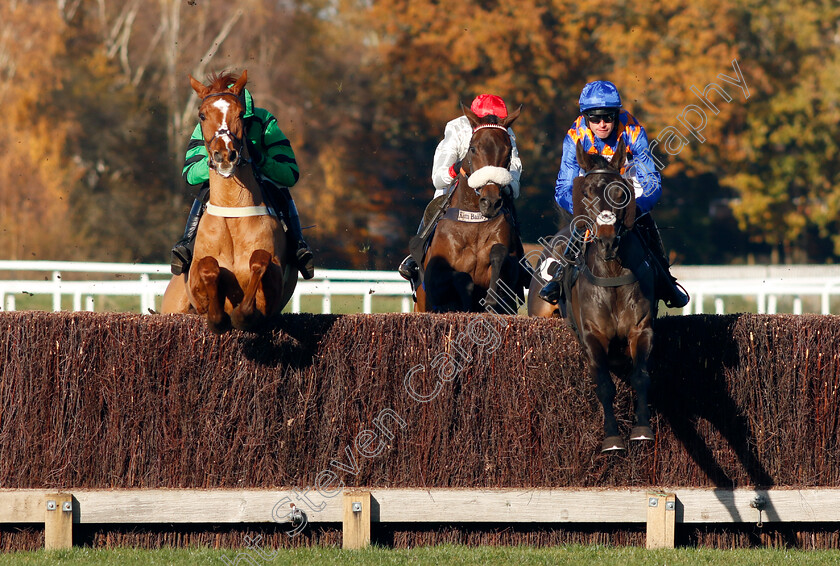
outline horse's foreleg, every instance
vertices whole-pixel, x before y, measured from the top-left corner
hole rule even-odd
[[[230,317],[224,310],[225,295],[219,289],[220,270],[218,262],[215,258],[207,256],[201,259],[197,265],[197,273],[202,292],[194,293],[199,300],[199,313],[206,312],[208,327],[215,333],[223,333],[230,329]]]
[[[272,257],[270,253],[265,250],[261,249],[253,251],[250,261],[250,277],[242,300],[233,311],[232,315],[233,321],[233,327],[241,329],[246,329],[254,325],[258,320],[262,318],[262,314],[257,309],[257,293],[260,287],[263,277],[266,273],[271,262]],[[267,304],[265,312],[269,311]]]
[[[633,362],[632,372],[630,376],[630,382],[636,394],[636,402],[635,413],[636,425],[631,429],[630,440],[653,440],[654,436],[650,426],[650,411],[648,399],[648,395],[650,384],[650,377],[647,367],[649,357],[652,347],[653,330],[649,327],[636,332],[632,332],[628,338],[628,344]]]
[[[488,306],[501,313],[515,315],[518,310],[516,302],[516,291],[506,284],[502,277],[503,269],[508,259],[508,248],[502,244],[497,243],[492,246],[489,253],[490,273],[490,280],[484,306]]]
[[[604,416],[604,433],[605,437],[602,443],[602,452],[625,450],[626,446],[618,433],[618,426],[614,411],[614,403],[616,392],[616,388],[608,368],[606,347],[599,338],[590,334],[585,337],[583,344],[587,352],[591,378],[596,390],[596,395],[602,405]]]

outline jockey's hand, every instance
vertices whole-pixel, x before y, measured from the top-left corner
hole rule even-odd
[[[263,155],[257,147],[249,143],[248,147],[250,159],[252,164],[259,166],[263,159]]]
[[[453,179],[458,177],[461,171],[462,161],[460,160],[456,160],[456,161],[450,168],[449,172]]]

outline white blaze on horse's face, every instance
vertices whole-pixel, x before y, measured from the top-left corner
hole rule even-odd
[[[236,155],[235,141],[230,131],[229,124],[229,113],[232,106],[231,103],[223,98],[219,98],[211,104],[221,113],[221,120],[213,139],[217,139],[223,142],[227,156]],[[236,167],[236,160],[224,159],[220,162],[216,157],[220,152],[208,148],[211,153],[211,158],[214,162],[216,170],[222,177],[228,178],[232,176]]]
[[[215,133],[227,144],[231,142],[229,134],[228,135],[229,129],[227,122],[227,117],[230,107],[230,103],[223,99],[218,99],[212,105],[221,112],[222,116],[220,125]]]

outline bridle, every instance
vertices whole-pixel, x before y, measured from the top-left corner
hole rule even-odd
[[[639,281],[637,275],[631,270],[627,273],[623,275],[615,277],[603,277],[595,276],[584,260],[581,270],[582,273],[590,283],[602,287],[619,287]],[[602,210],[596,219],[596,225],[599,225],[599,220],[607,224],[613,224],[615,227],[615,235],[614,239],[616,248],[620,246],[621,237],[628,231],[623,221],[619,222],[617,217],[614,212]],[[591,174],[599,174],[614,175],[624,179],[620,172],[614,169],[606,169],[603,168],[586,171],[583,176],[585,177]],[[599,240],[596,230],[596,235],[592,237],[591,241]],[[579,321],[582,314],[578,313]]]
[[[601,211],[596,219],[596,224],[611,224],[615,225],[615,236],[616,248],[620,245],[621,238],[627,231],[624,222],[618,222],[615,213],[611,211]],[[593,174],[600,174],[617,176],[622,180],[624,179],[619,170],[603,168],[594,169],[584,172],[583,178]],[[598,240],[597,234],[592,240]]]
[[[235,218],[270,215],[279,218],[278,214],[273,208],[266,205],[256,206],[242,206],[228,207],[218,206],[208,202],[206,205],[206,212],[211,215],[220,217],[231,218]],[[238,167],[243,163],[252,163],[251,158],[245,159],[241,148],[245,145],[245,141],[233,135],[229,128],[225,127],[217,130],[215,134],[209,141],[205,140],[205,148],[210,156],[210,146],[215,139],[226,135],[238,142],[237,159],[233,163],[234,167]],[[207,99],[212,97],[231,96],[239,100],[238,96],[231,92],[221,92],[219,93],[211,93],[204,97],[201,102],[201,107]],[[208,166],[215,170],[216,166],[215,161],[210,157]]]
[[[472,137],[480,130],[489,128],[502,130],[508,136],[508,129],[504,126],[500,124],[480,124],[472,129]],[[466,161],[470,171],[470,176],[474,172],[472,165],[472,158],[468,150]],[[476,196],[481,196],[481,189],[492,182],[488,182],[481,186],[472,188]],[[510,154],[508,157],[508,163],[505,164],[505,168],[509,168],[510,162]],[[469,146],[472,147],[472,139]]]
[[[246,160],[243,156],[241,149],[244,144],[240,139],[233,135],[229,128],[225,127],[217,130],[214,135],[210,140],[205,140],[205,147],[210,156],[210,145],[218,138],[224,136],[228,136],[232,139],[238,142],[239,148],[237,148],[237,159],[233,163],[234,167],[238,167],[243,163],[250,162],[250,159]],[[231,92],[220,92],[206,95],[201,101],[201,106],[203,106],[206,100],[213,97],[231,96],[235,98],[239,101],[239,97],[235,94]],[[208,166],[215,170],[216,166],[215,161],[211,158]]]

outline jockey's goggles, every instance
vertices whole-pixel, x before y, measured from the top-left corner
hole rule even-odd
[[[606,123],[613,123],[615,119],[615,115],[611,113],[609,114],[587,114],[587,119],[589,123],[595,124],[599,124],[602,120]]]

